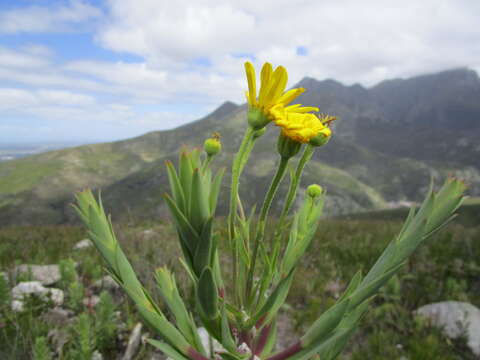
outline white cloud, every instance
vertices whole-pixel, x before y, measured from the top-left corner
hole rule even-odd
[[[50,105],[61,106],[80,106],[91,105],[95,103],[95,99],[91,96],[67,91],[46,89],[33,90],[29,90],[18,88],[0,88],[0,109],[6,110],[11,109],[16,109],[20,111],[28,110],[30,107]]]
[[[67,5],[45,6],[39,6],[35,5],[6,11],[0,13],[0,33],[38,32],[60,32],[69,30],[73,30],[72,25],[81,23],[98,17],[102,14],[97,8],[81,0],[71,0]]]
[[[0,13],[0,33],[8,34],[80,31],[90,30],[97,45],[118,53],[118,60],[102,60],[86,53],[77,59],[62,62],[63,48],[51,49],[41,44],[30,43],[12,48],[0,47],[0,108],[19,115],[34,116],[53,121],[86,124],[105,124],[132,129],[131,134],[149,130],[170,128],[202,116],[225,100],[243,102],[246,83],[243,72],[243,62],[252,56],[257,69],[266,61],[284,65],[289,71],[289,87],[305,76],[321,79],[333,78],[348,84],[359,82],[368,87],[387,78],[404,77],[461,66],[468,66],[480,71],[480,34],[477,30],[480,2],[463,0],[409,0],[394,4],[378,0],[363,1],[341,0],[336,2],[297,0],[245,0],[241,1],[179,0],[173,2],[153,0],[108,0],[103,12],[85,0],[70,0],[56,5],[22,7]],[[135,62],[123,60],[125,53],[137,55]]]
[[[464,65],[473,66],[480,64],[480,34],[474,31],[477,27],[480,2],[445,0],[406,1],[392,4],[377,0],[359,2],[351,0],[334,2],[312,1],[227,1],[220,4],[214,0],[162,2],[154,0],[130,0],[118,1],[110,0],[111,15],[97,36],[102,45],[116,51],[124,51],[144,56],[149,63],[162,65],[164,69],[177,71],[199,58],[208,57],[217,65],[215,60],[229,54],[255,54],[258,64],[266,60],[287,65],[293,81],[297,81],[305,75],[316,76],[321,78],[332,77],[349,83],[360,82],[370,85],[387,77],[408,76]],[[296,53],[297,46],[306,46],[307,56],[301,56]]]

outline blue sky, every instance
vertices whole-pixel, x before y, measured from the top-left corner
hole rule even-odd
[[[387,78],[405,77],[462,66],[480,70],[480,32],[477,24],[480,13],[480,2],[464,0],[434,0],[393,2],[344,0],[335,2],[295,0],[192,1],[126,0],[1,0],[0,5],[0,144],[50,141],[108,141],[136,136],[149,131],[172,128],[202,117],[228,99],[242,104],[246,85],[243,72],[243,62],[250,59],[258,68],[265,61],[287,66],[290,86],[307,75],[319,79],[334,78],[347,84],[360,83],[368,87]]]

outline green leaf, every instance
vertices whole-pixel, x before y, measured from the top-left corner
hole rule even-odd
[[[361,284],[358,289],[356,289],[350,297],[350,307],[354,308],[365,301],[367,299],[372,296],[404,265],[404,263],[400,263],[389,270],[377,278],[368,283],[365,283],[365,279]]]
[[[202,230],[203,226],[209,217],[210,215],[209,207],[208,202],[208,193],[205,189],[204,185],[202,181],[200,172],[198,169],[194,169],[193,173],[192,184],[191,200],[190,207],[190,216],[192,227],[197,230],[199,234]]]
[[[189,213],[190,209],[191,197],[192,177],[193,169],[191,162],[189,158],[191,155],[184,151],[180,154],[179,165],[179,176],[180,182],[182,186],[185,199],[185,203],[186,217],[188,218],[190,214]]]
[[[201,310],[203,314],[207,319],[212,320],[217,318],[219,314],[218,307],[218,292],[214,277],[210,267],[206,267],[202,272],[198,282],[197,291],[197,299]]]
[[[199,236],[197,232],[190,223],[187,219],[185,215],[182,213],[173,200],[168,194],[164,194],[164,198],[169,208],[173,218],[177,226],[177,230],[181,233],[187,247],[191,255],[190,254],[191,259],[195,253],[196,245],[199,240]]]
[[[225,168],[221,168],[215,176],[213,182],[211,186],[209,197],[209,202],[210,214],[214,217],[217,204],[219,194],[223,178],[225,172]]]
[[[152,339],[147,339],[147,342],[153,346],[160,350],[170,358],[174,360],[191,360],[176,350],[176,349],[169,345],[165,343]]]
[[[173,197],[179,209],[184,213],[186,212],[186,208],[185,197],[181,184],[176,171],[171,161],[166,161],[166,165],[169,182],[170,188],[172,192]]]
[[[211,216],[207,221],[203,227],[202,232],[200,236],[200,240],[197,244],[195,251],[194,259],[195,270],[197,274],[201,274],[204,268],[211,265],[211,259],[213,243],[212,238],[212,233],[213,219]]]
[[[323,314],[320,318],[317,319],[307,332],[301,339],[302,345],[307,346],[315,342],[324,341],[341,321],[344,315],[348,308],[350,300],[347,297],[347,299],[337,303]]]
[[[251,327],[255,325],[259,320],[265,316],[265,318],[261,325],[268,324],[272,319],[283,304],[288,294],[293,277],[294,273],[294,270],[292,270],[287,277],[283,278],[270,296],[264,306],[252,317],[248,323],[247,327]]]

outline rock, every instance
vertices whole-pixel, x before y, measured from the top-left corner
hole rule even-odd
[[[103,355],[97,350],[95,350],[92,355],[91,360],[103,360]]]
[[[16,267],[13,272],[14,278],[16,279],[20,276],[26,276],[32,281],[37,281],[46,286],[52,285],[59,281],[61,278],[60,270],[58,265],[39,265],[23,264]]]
[[[132,360],[138,351],[140,345],[141,339],[141,335],[142,325],[141,323],[137,323],[134,328],[129,338],[127,348],[122,359],[123,360]]]
[[[468,340],[467,344],[471,350],[475,355],[480,356],[480,309],[468,303],[453,301],[444,301],[446,302],[435,303],[423,306],[416,310],[415,313],[430,320],[432,325],[442,328],[445,335],[451,338],[456,338],[465,334]]]
[[[116,281],[109,275],[107,275],[94,282],[92,286],[92,290],[97,293],[99,293],[103,290],[107,290],[113,292],[119,289],[120,289],[120,287]]]
[[[89,239],[84,239],[78,242],[74,245],[73,250],[80,250],[89,248],[93,246],[93,242]]]
[[[73,311],[67,310],[60,307],[56,307],[52,309],[49,309],[46,313],[42,315],[42,320],[48,324],[56,327],[61,326],[67,325],[70,321],[71,319],[74,315]]]
[[[53,288],[46,288],[38,281],[32,281],[28,282],[22,282],[18,284],[13,288],[11,292],[12,300],[12,310],[17,311],[23,311],[23,300],[28,296],[34,295],[40,298],[45,301],[51,300],[56,306],[62,305],[64,300],[64,294],[62,290]]]
[[[100,297],[96,295],[91,295],[91,296],[84,298],[83,301],[84,306],[91,308],[95,307],[100,301]]]
[[[7,282],[8,284],[9,280],[8,276],[6,272],[0,272],[0,277],[3,277],[6,282]]]
[[[17,312],[22,312],[24,309],[24,305],[23,301],[17,300],[13,300],[11,303],[11,307],[12,311]]]
[[[70,341],[70,336],[69,332],[64,329],[60,328],[52,328],[48,333],[48,338],[51,344],[54,346],[55,352],[57,356],[56,358],[61,359],[63,358],[63,349],[66,344]]]
[[[210,338],[209,334],[205,328],[200,326],[197,330],[201,341],[203,345],[207,352],[207,356],[210,357],[210,339],[213,340],[213,348],[214,352],[220,351],[218,352],[225,351],[225,350],[220,343],[216,340],[212,338]]]
[[[337,280],[330,280],[325,286],[325,291],[331,295],[336,299],[338,299],[339,298],[341,293],[344,289],[345,288],[344,284],[341,283],[340,280],[336,279]]]

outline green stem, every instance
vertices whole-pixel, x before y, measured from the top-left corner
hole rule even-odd
[[[232,251],[233,273],[234,297],[238,304],[237,277],[238,279],[238,245],[234,242],[235,236],[235,222],[237,210],[237,204],[239,184],[239,179],[244,166],[247,163],[245,157],[248,156],[253,146],[250,146],[254,132],[253,128],[248,127],[245,134],[239,149],[234,159],[232,166],[232,174],[230,198],[230,205],[228,219],[228,228],[229,240]]]
[[[259,219],[257,231],[256,233],[254,247],[252,257],[252,262],[247,279],[246,291],[246,295],[250,297],[249,295],[252,287],[253,278],[255,269],[259,246],[261,241],[263,241],[266,223],[267,216],[276,192],[285,173],[288,165],[289,158],[282,157],[276,173],[271,183],[263,204],[260,214]]]
[[[305,149],[300,160],[299,161],[293,178],[290,184],[288,194],[281,213],[277,227],[277,232],[275,236],[275,246],[277,246],[281,235],[285,220],[296,196],[300,182],[303,171],[305,166],[310,160],[315,150],[315,147],[308,145]]]

